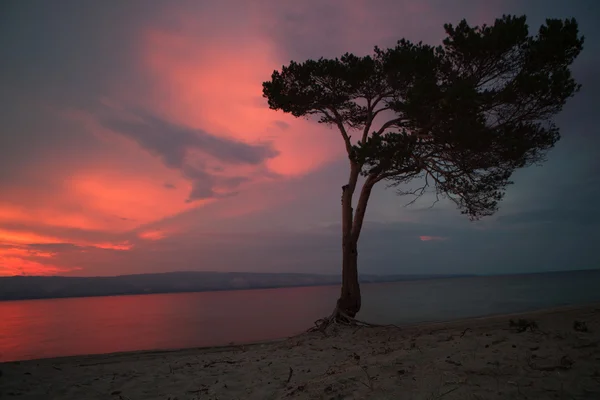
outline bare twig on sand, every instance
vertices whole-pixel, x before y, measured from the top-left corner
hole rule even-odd
[[[452,392],[453,392],[460,388],[458,386],[456,387],[451,389],[443,393],[442,393],[437,397],[438,399],[443,397]]]
[[[289,367],[289,375],[287,380],[286,383],[287,385],[290,382],[293,374],[293,370],[292,367]]]
[[[361,368],[365,374],[367,379],[367,382],[369,383],[365,383],[360,380],[358,381],[367,387],[371,390],[373,390],[373,387],[372,378],[368,373],[367,368],[366,366],[362,366]]]
[[[531,358],[527,359],[527,363],[530,369],[540,371],[544,371],[549,372],[559,370],[567,370],[571,369],[574,362],[569,356],[564,356],[560,359],[560,363],[558,365],[538,366],[533,362]]]
[[[211,361],[204,365],[204,368],[210,367],[218,363],[236,364],[239,361],[223,360],[217,360],[215,361]]]

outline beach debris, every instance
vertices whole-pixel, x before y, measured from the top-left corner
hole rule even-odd
[[[559,370],[568,370],[572,368],[574,362],[568,355],[564,355],[560,360],[558,365],[538,366],[532,362],[532,358],[528,359],[528,364],[530,368],[536,370],[549,372]]]
[[[238,361],[224,360],[217,360],[206,363],[204,366],[204,368],[211,367],[216,364],[219,363],[234,364],[238,363]]]
[[[111,395],[117,395],[121,394],[121,391],[117,390],[112,392],[111,391]]]
[[[573,324],[573,328],[575,331],[582,332],[588,332],[588,328],[586,323],[587,322],[575,320]]]
[[[599,341],[595,341],[574,346],[573,348],[575,349],[579,349],[597,347],[599,343],[600,345],[600,339]]]
[[[454,361],[450,359],[446,359],[445,362],[446,362],[453,365],[458,366],[462,366],[462,363],[458,361]]]
[[[445,396],[459,389],[459,386],[458,386],[444,392],[434,395],[433,395],[432,399],[440,399]]]
[[[568,355],[564,355],[561,359],[560,361],[561,365],[570,368],[574,363],[574,362]]]
[[[509,322],[509,326],[515,328],[517,333],[520,333],[524,332],[528,329],[531,331],[537,330],[538,328],[537,322],[533,320],[525,319],[520,319],[516,321],[515,321],[511,319]]]
[[[373,390],[373,379],[369,374],[366,366],[362,366],[361,368],[365,374],[367,379],[367,381],[368,383],[363,382],[362,380],[357,380],[361,383],[367,387],[371,390]]]
[[[289,373],[286,383],[287,384],[291,381],[292,377],[294,371],[292,367],[289,367]]]
[[[202,384],[201,383],[201,388],[193,390],[188,390],[187,392],[191,394],[204,393],[208,393],[209,389],[206,385]]]
[[[301,392],[305,390],[305,385],[298,385],[298,386],[292,389],[290,387],[291,391],[289,392],[288,392],[286,396],[289,397],[293,395],[297,392]]]
[[[413,338],[410,344],[410,349],[417,349],[421,354],[422,352],[421,348],[417,345],[415,341],[417,339]]]

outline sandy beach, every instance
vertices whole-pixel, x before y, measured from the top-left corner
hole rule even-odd
[[[600,399],[600,305],[556,309],[518,315],[498,316],[397,328],[343,328],[331,330],[327,336],[317,332],[304,334],[280,341],[242,346],[73,357],[15,362],[0,364],[0,397],[26,399],[104,399],[127,400],[154,399],[168,400],[201,399],[454,399]]]

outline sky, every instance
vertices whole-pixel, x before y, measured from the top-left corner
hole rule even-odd
[[[332,128],[269,109],[262,95],[262,82],[291,60],[339,56],[346,52],[369,55],[374,46],[389,47],[402,38],[438,45],[444,37],[443,24],[466,20],[472,25],[489,24],[504,14],[527,15],[532,33],[548,18],[576,18],[587,41],[572,70],[583,88],[557,118],[563,136],[543,166],[518,171],[497,214],[472,223],[450,203],[443,201],[431,208],[431,195],[407,207],[410,198],[399,197],[383,183],[373,191],[358,252],[361,274],[460,273],[491,274],[599,268],[600,212],[597,205],[600,195],[599,127],[595,120],[600,102],[600,3],[594,0],[562,1],[390,0],[298,1],[262,0],[161,0],[3,0],[0,9],[0,276],[19,275],[99,276],[188,270],[218,271],[340,273],[340,188],[347,180],[347,163],[340,134]]]

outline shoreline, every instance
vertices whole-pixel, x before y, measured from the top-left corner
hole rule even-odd
[[[279,340],[210,347],[86,355],[0,363],[0,395],[6,393],[25,398],[79,399],[188,399],[204,398],[235,399],[322,398],[327,399],[368,398],[437,398],[443,394],[444,399],[532,398],[600,398],[600,304],[572,305],[534,311],[392,327],[360,328],[340,328],[326,336],[320,333],[305,333]],[[519,333],[508,323],[512,319],[534,320],[539,328]],[[585,322],[586,332],[574,330],[575,321]]]
[[[60,361],[74,359],[94,358],[103,357],[107,358],[145,355],[149,356],[182,353],[193,351],[196,352],[203,352],[224,351],[278,343],[306,335],[310,325],[306,330],[295,335],[273,339],[225,344],[194,347],[148,349],[102,353],[82,354],[4,361],[0,361],[0,368],[3,364],[48,361]],[[550,313],[573,311],[584,308],[596,308],[600,311],[600,303],[594,303],[571,305],[566,305],[514,313],[497,313],[484,315],[480,316],[438,321],[429,321],[397,325],[393,328],[404,330],[418,328],[431,328],[450,329],[464,325],[478,322],[489,323],[497,319],[503,320],[523,316],[529,316],[542,315]],[[381,326],[376,328],[385,328],[385,326]]]

